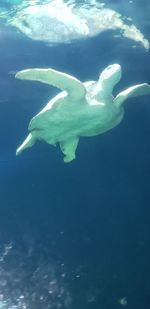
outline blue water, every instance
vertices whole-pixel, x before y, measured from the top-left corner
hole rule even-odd
[[[118,309],[124,307],[128,309],[149,309],[150,281],[150,168],[150,97],[146,96],[127,101],[125,105],[125,116],[123,122],[117,127],[105,134],[95,137],[81,139],[78,147],[76,160],[69,164],[64,163],[59,148],[52,147],[44,143],[36,144],[33,148],[26,151],[19,157],[15,157],[15,151],[26,135],[29,121],[48,101],[58,91],[54,88],[35,83],[15,80],[14,75],[16,71],[31,67],[52,67],[76,76],[81,80],[88,80],[97,79],[100,71],[109,64],[120,63],[123,71],[122,81],[116,86],[115,93],[133,84],[145,82],[150,82],[150,53],[145,51],[139,44],[136,48],[131,48],[132,43],[126,39],[113,38],[111,32],[104,33],[97,37],[67,45],[48,46],[44,43],[30,40],[22,35],[17,36],[13,29],[1,25],[0,44],[0,143],[1,147],[0,156],[0,300],[5,301],[5,309],[13,308],[46,309],[72,308],[77,309]],[[146,7],[137,2],[137,11],[141,17],[140,27],[144,32],[145,36],[149,37],[149,25],[142,26],[142,17],[146,11]],[[120,300],[125,297],[128,303],[123,305]]]

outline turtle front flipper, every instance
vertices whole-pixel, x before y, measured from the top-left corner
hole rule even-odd
[[[33,69],[29,69],[23,70],[18,72],[15,77],[19,79],[26,80],[32,80],[37,81],[51,85],[60,89],[63,90],[67,91],[70,96],[71,96],[75,99],[82,99],[86,94],[86,89],[84,85],[83,85],[81,81],[72,76],[58,71],[50,68],[46,69],[43,69],[35,68]]]
[[[150,95],[150,85],[146,84],[148,83],[142,83],[144,84],[140,84],[132,86],[121,92],[115,97],[117,98],[114,98],[114,104],[118,107],[122,105],[124,101],[132,97],[134,97],[144,95]]]
[[[16,151],[16,155],[18,155],[22,153],[25,149],[33,146],[35,142],[35,139],[32,133],[30,133],[22,144],[18,147]]]
[[[58,143],[60,144],[60,146],[61,150],[65,156],[64,157],[64,162],[66,163],[71,162],[74,158],[75,160],[75,152],[78,145],[79,139],[78,137],[73,137],[73,138],[63,142]]]

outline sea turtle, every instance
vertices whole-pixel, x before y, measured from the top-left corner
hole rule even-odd
[[[25,149],[32,146],[37,140],[43,140],[49,144],[54,145],[58,142],[64,155],[64,161],[69,162],[75,159],[75,153],[80,137],[85,136],[92,136],[100,134],[109,130],[118,125],[122,120],[124,113],[123,104],[125,100],[139,95],[150,94],[150,85],[145,83],[132,86],[121,92],[114,98],[112,95],[113,88],[119,81],[121,77],[121,66],[118,64],[113,64],[105,68],[102,72],[97,82],[91,81],[83,83],[74,77],[50,68],[47,69],[33,68],[20,71],[16,74],[16,78],[24,80],[33,80],[48,84],[63,90],[63,91],[50,100],[48,104],[30,121],[29,128],[30,133],[25,140],[17,150],[16,153],[18,155]]]
[[[18,29],[29,38],[33,40],[38,40],[47,43],[51,45],[63,43],[64,44],[68,44],[76,41],[94,37],[105,31],[109,31],[113,35],[126,38],[141,43],[144,48],[148,50],[150,46],[149,41],[145,38],[143,34],[132,22],[132,18],[127,18],[120,14],[121,10],[121,4],[120,7],[119,12],[113,10],[113,4],[110,8],[100,1],[94,0],[79,1],[73,0],[66,1],[62,0],[40,1],[29,1],[25,0],[19,1],[9,1],[18,3],[17,7],[14,3],[14,9],[12,4],[12,8],[6,9],[2,11],[0,18],[4,20],[9,26],[13,26],[13,30]],[[142,24],[144,30],[144,19],[142,19]],[[136,10],[136,17],[138,13],[138,10]],[[145,11],[143,15],[147,15]],[[148,16],[148,22],[149,20],[149,14]],[[146,16],[145,21],[146,23]]]

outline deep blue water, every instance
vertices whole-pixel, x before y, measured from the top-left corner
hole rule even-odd
[[[17,297],[24,295],[29,309],[65,308],[86,309],[118,309],[124,307],[128,309],[149,309],[150,281],[150,170],[150,97],[146,96],[127,101],[125,105],[125,116],[123,122],[117,127],[105,134],[95,137],[81,139],[78,147],[76,160],[69,164],[64,164],[59,148],[51,147],[44,143],[37,143],[35,147],[26,151],[19,157],[15,157],[15,151],[26,135],[29,121],[58,90],[37,83],[14,80],[14,72],[29,67],[52,67],[71,74],[82,80],[91,80],[97,78],[102,69],[108,65],[117,62],[122,66],[123,74],[122,80],[115,88],[116,93],[129,85],[145,82],[150,82],[150,54],[138,45],[136,49],[131,48],[131,41],[112,37],[112,32],[105,33],[95,38],[71,44],[51,47],[41,42],[33,41],[22,36],[18,37],[12,30],[4,27],[3,34],[0,38],[0,141],[1,148],[0,160],[0,294],[4,294],[15,306]],[[127,306],[121,305],[118,300],[127,297]],[[148,31],[145,36],[149,37]],[[16,308],[26,308],[21,306]]]

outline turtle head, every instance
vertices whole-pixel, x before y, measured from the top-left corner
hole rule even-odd
[[[116,84],[120,81],[121,77],[121,66],[118,64],[112,64],[114,65],[109,65],[108,67],[104,69],[100,75],[99,81],[101,85],[104,90],[110,90],[111,93],[113,89]]]

